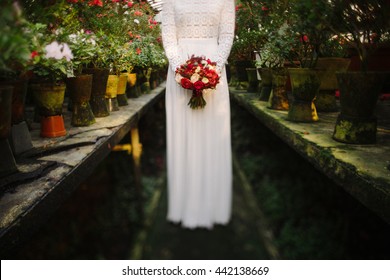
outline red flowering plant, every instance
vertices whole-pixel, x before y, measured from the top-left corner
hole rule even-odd
[[[289,28],[290,28],[295,39],[292,52],[300,62],[300,66],[306,68],[315,68],[318,58],[323,56],[330,51],[331,46],[337,49],[337,41],[333,40],[334,34],[329,27],[325,24],[326,20],[331,12],[331,7],[328,1],[300,0],[291,0],[289,9],[290,13],[288,20]],[[329,42],[332,42],[332,46]]]
[[[219,81],[220,77],[216,70],[216,63],[211,61],[210,59],[207,59],[203,56],[198,56],[192,55],[186,62],[176,69],[176,81],[185,89],[192,90],[192,95],[190,100],[187,104],[193,109],[200,109],[206,107],[206,102],[203,97],[203,92],[215,89]]]

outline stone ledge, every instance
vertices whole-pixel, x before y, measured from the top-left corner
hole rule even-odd
[[[267,102],[259,101],[256,94],[230,89],[231,99],[245,108],[274,133],[322,172],[333,180],[359,201],[378,215],[388,223],[390,223],[390,131],[388,114],[390,110],[390,104],[382,102],[378,111],[386,115],[385,119],[378,118],[378,126],[377,143],[373,145],[354,145],[339,143],[331,138],[338,113],[319,113],[320,120],[315,123],[295,123],[287,120],[287,112],[268,109]]]
[[[121,108],[117,111],[111,113],[108,117],[96,119],[96,123],[87,127],[71,127],[70,122],[70,113],[65,113],[64,116],[67,135],[59,138],[44,139],[39,136],[39,125],[34,123],[31,132],[33,148],[16,159],[19,172],[13,176],[19,177],[24,172],[30,172],[34,169],[42,171],[32,179],[16,181],[8,185],[5,181],[6,191],[0,194],[0,255],[3,256],[10,249],[20,242],[25,240],[49,218],[52,214],[92,172],[103,159],[110,153],[112,148],[122,140],[124,136],[128,134],[131,128],[136,126],[142,115],[163,96],[165,89],[165,83],[148,93],[136,98],[129,99],[129,105]],[[2,178],[3,183],[7,178]]]

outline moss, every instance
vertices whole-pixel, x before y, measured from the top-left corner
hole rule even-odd
[[[356,144],[372,144],[376,142],[376,132],[377,128],[376,121],[370,121],[352,120],[344,119],[341,115],[337,121],[334,132],[333,137],[336,140],[342,142]]]

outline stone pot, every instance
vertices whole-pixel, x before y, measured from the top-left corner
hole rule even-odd
[[[83,69],[83,73],[88,74],[92,74],[93,76],[92,82],[91,97],[89,102],[93,113],[95,118],[105,117],[111,115],[105,99],[105,92],[106,92],[109,70],[104,68],[86,68],[88,69]]]
[[[127,97],[126,92],[127,85],[128,81],[128,73],[121,73],[118,78],[117,93],[118,106],[124,106],[128,105]]]
[[[260,98],[258,98],[262,101],[268,101],[272,88],[272,73],[270,68],[258,68],[258,71],[261,78],[261,85]]]
[[[384,74],[380,74],[379,72],[352,72],[348,71],[343,73],[336,73],[340,89],[340,112],[334,130],[333,137],[336,141],[353,144],[372,144],[376,142],[377,122],[374,112],[383,84],[384,78]]]
[[[67,90],[70,96],[72,103],[72,113],[71,124],[74,126],[88,126],[96,122],[96,121],[89,102],[90,100],[92,87],[93,75],[89,74],[85,74],[74,77],[66,79]]]
[[[258,90],[259,81],[257,77],[257,70],[258,69],[250,67],[252,68],[247,68],[245,69],[247,73],[248,79],[248,83],[247,92],[256,93]]]
[[[64,136],[66,135],[66,131],[62,114],[62,110],[64,99],[65,91],[66,87],[65,84],[57,84],[43,83],[41,84],[34,84],[32,88],[34,92],[34,98],[36,103],[36,107],[38,111],[40,117],[41,127],[41,137],[48,137],[48,138]]]
[[[119,78],[118,75],[112,74],[111,73],[108,77],[107,85],[105,95],[106,102],[110,112],[119,110],[119,106],[117,98],[117,91]]]
[[[12,102],[13,86],[0,86],[0,152],[1,156],[0,165],[0,177],[4,177],[17,171],[17,167],[8,139],[11,129],[11,106]]]
[[[315,69],[317,69],[321,84],[320,85],[319,91],[314,102],[318,112],[334,112],[338,111],[338,107],[336,101],[335,95],[335,91],[339,88],[336,76],[336,72],[343,72],[347,70],[350,64],[350,58],[330,57],[326,57],[322,58],[318,58],[317,64]]]
[[[318,121],[318,117],[317,113],[316,108],[313,102],[319,90],[320,85],[320,81],[317,75],[316,70],[305,68],[289,68],[290,79],[292,90],[293,100],[290,105],[288,115],[288,119],[292,121],[301,122],[313,122]]]
[[[269,97],[268,104],[268,108],[276,110],[282,110],[287,111],[289,108],[289,102],[286,89],[286,84],[288,77],[286,68],[274,68],[276,69],[272,69],[272,89]]]

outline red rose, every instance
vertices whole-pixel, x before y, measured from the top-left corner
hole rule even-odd
[[[215,87],[217,83],[217,81],[213,78],[209,78],[209,83],[211,87]]]
[[[192,89],[192,84],[190,80],[186,78],[182,78],[180,82],[181,82],[181,86],[186,89]]]
[[[194,84],[194,88],[198,91],[203,89],[205,86],[205,84],[201,81],[196,81]]]

